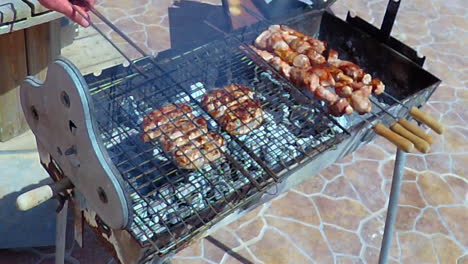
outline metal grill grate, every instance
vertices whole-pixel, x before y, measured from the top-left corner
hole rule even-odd
[[[134,208],[134,219],[130,230],[139,241],[152,243],[158,253],[164,253],[207,228],[279,180],[297,165],[332,147],[348,136],[347,132],[319,108],[304,100],[300,91],[277,80],[269,73],[257,66],[239,47],[237,40],[228,38],[209,44],[155,66],[144,59],[137,63],[146,68],[152,78],[146,79],[133,72],[131,68],[119,68],[100,76],[100,82],[89,88],[94,100],[96,118],[101,131],[103,140],[114,162],[128,184]],[[210,131],[218,133],[226,140],[225,158],[195,171],[180,170],[168,155],[164,153],[157,141],[145,144],[141,139],[142,131],[141,122],[148,113],[170,103],[183,103],[191,105],[194,115],[205,117]],[[219,125],[201,106],[201,101],[205,93],[231,83],[244,84],[253,90],[264,111],[264,120],[261,126],[245,136],[233,136],[224,131]]]

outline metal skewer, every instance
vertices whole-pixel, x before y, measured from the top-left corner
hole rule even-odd
[[[405,108],[409,110],[409,114],[415,119],[420,122],[423,123],[429,127],[434,131],[439,134],[443,134],[445,130],[445,127],[436,120],[434,118],[415,107],[410,108],[403,103],[399,100],[386,92],[383,93],[383,94]]]

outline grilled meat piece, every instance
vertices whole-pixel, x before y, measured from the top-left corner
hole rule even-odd
[[[221,158],[225,145],[224,139],[220,136],[212,132],[208,132],[207,121],[202,117],[195,117],[192,112],[192,108],[185,104],[170,104],[152,112],[145,117],[142,123],[144,133],[142,137],[145,143],[156,139],[161,145],[163,151],[169,154],[180,168],[193,170],[204,166],[209,163]]]
[[[176,146],[175,143],[170,141],[166,147],[174,156],[174,158],[179,167],[186,169],[193,170],[201,168],[210,163],[214,162],[222,157],[225,150],[225,140],[220,135],[213,132],[209,132],[192,140],[188,140],[187,143],[181,146]]]
[[[354,111],[354,109],[349,104],[348,100],[344,99],[346,98],[342,98],[338,100],[331,105],[330,106],[330,113],[335,116],[339,117],[345,114],[349,115],[353,113]]]
[[[205,110],[213,116],[228,133],[235,135],[244,135],[249,133],[260,126],[263,120],[263,111],[261,108],[260,102],[254,98],[254,92],[249,88],[240,84],[232,84],[220,89],[216,89],[206,94],[202,100],[202,104]]]

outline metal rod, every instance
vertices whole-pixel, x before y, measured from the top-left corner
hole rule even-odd
[[[387,110],[387,109],[391,107],[388,107],[386,110],[385,107],[381,106],[378,102],[374,100],[370,97],[369,96],[369,100],[373,103],[380,109],[385,113],[391,117],[395,120],[398,120],[398,118]]]
[[[76,12],[86,20],[94,29],[112,45],[125,59],[129,62],[130,66],[134,67],[138,72],[147,78],[149,78],[149,76],[143,72],[140,68],[136,66],[130,58],[113,42],[99,29],[96,25],[77,8],[73,5],[72,6],[75,12]],[[95,15],[99,17],[96,13]],[[108,26],[112,27],[109,25],[108,25]],[[99,14],[102,16],[100,13]]]
[[[68,200],[65,200],[62,210],[57,214],[56,233],[56,241],[55,264],[64,264],[65,257],[66,235],[67,216],[68,208]]]
[[[394,170],[387,213],[384,232],[379,259],[379,264],[386,264],[388,259],[389,250],[391,246],[392,239],[396,217],[398,209],[398,203],[403,175],[404,168],[406,160],[406,153],[398,148],[396,155],[396,158],[394,166]]]
[[[383,20],[381,27],[382,38],[387,39],[389,39],[391,34],[392,29],[397,15],[400,3],[400,0],[389,0],[385,14]]]
[[[393,96],[384,91],[383,94],[386,96],[390,98],[397,103],[401,105],[405,108],[409,110],[410,108],[403,103],[399,100],[397,99]]]

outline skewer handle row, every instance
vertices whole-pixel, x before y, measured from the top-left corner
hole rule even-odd
[[[398,124],[399,124],[404,127],[404,128],[425,141],[430,145],[431,145],[435,142],[434,141],[433,137],[426,133],[419,127],[415,124],[410,122],[406,119],[404,118],[402,118],[398,120]]]
[[[409,131],[404,127],[398,123],[393,123],[395,124],[391,125],[390,129],[401,136],[412,142],[417,150],[423,153],[428,153],[430,150],[430,144],[416,135]]]
[[[379,135],[385,138],[391,142],[395,145],[400,149],[404,151],[409,153],[413,152],[415,147],[413,143],[407,139],[403,137],[386,127],[381,123],[376,123],[378,124],[374,125],[373,130]]]

